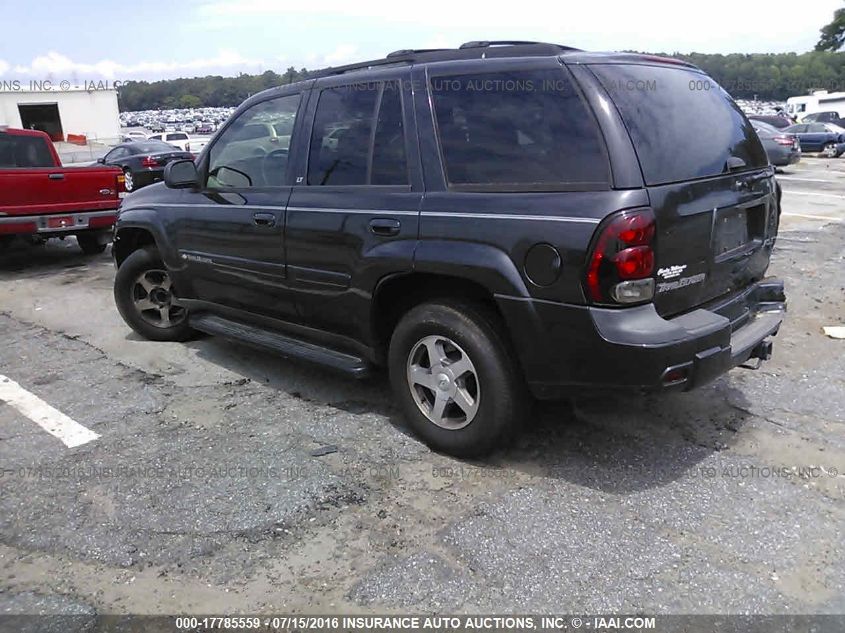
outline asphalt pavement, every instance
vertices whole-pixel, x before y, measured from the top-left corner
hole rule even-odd
[[[845,323],[845,160],[806,159],[778,175],[784,191],[784,214],[770,272],[786,280],[789,315],[775,343],[774,358],[757,371],[738,370],[689,395],[591,397],[537,406],[515,446],[482,461],[467,462],[432,453],[408,432],[392,402],[384,375],[360,383],[207,336],[184,344],[150,343],[131,333],[113,308],[111,256],[84,257],[72,239],[39,247],[16,246],[0,256],[0,374],[37,400],[0,402],[0,612],[121,613],[415,612],[844,613],[845,599],[845,341],[824,337],[821,327]],[[69,429],[43,428],[31,415],[33,406],[52,408],[91,432],[77,446]]]

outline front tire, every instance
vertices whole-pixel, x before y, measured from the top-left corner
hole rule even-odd
[[[124,168],[124,188],[127,193],[134,191],[135,187],[134,178],[132,172],[129,168]]]
[[[517,431],[527,413],[530,400],[514,353],[496,313],[480,304],[444,301],[422,304],[412,309],[398,322],[391,339],[389,353],[389,373],[395,395],[412,429],[432,449],[459,457],[475,457],[484,455],[501,445]]]
[[[136,332],[147,339],[158,341],[185,341],[193,335],[193,330],[188,326],[188,310],[178,302],[178,296],[170,278],[170,274],[156,249],[149,247],[137,250],[128,256],[119,268],[115,277],[114,290],[115,303],[124,321]]]

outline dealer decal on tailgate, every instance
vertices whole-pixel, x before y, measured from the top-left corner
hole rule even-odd
[[[680,278],[674,281],[657,284],[657,292],[660,293],[675,290],[699,283],[703,282],[706,277],[706,273],[700,273],[695,275]]]

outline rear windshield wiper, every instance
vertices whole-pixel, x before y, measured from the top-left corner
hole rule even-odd
[[[729,156],[726,162],[725,171],[730,172],[742,169],[747,166],[746,162],[742,158],[735,156]]]

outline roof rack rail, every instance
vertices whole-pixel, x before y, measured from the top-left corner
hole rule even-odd
[[[459,46],[459,50],[478,48],[486,48],[502,46],[533,46],[554,48],[562,50],[580,50],[575,48],[563,45],[545,42],[513,40],[495,40],[491,41],[471,41],[463,43]]]
[[[432,48],[428,49],[401,49],[387,54],[386,58],[406,57],[410,55],[425,53],[430,53],[451,50],[446,48]]]
[[[405,56],[398,55],[394,57],[355,63],[342,66],[330,67],[309,73],[308,78],[317,78],[343,74],[354,71],[363,70],[379,67],[388,67],[411,63],[412,60]]]
[[[360,62],[337,67],[330,67],[310,73],[310,78],[316,78],[344,74],[350,72],[408,64],[457,60],[484,57],[504,57],[512,54],[541,56],[558,54],[563,52],[580,50],[575,48],[557,44],[523,41],[475,41],[464,43],[458,48],[412,49],[401,49],[392,52],[382,59]]]

